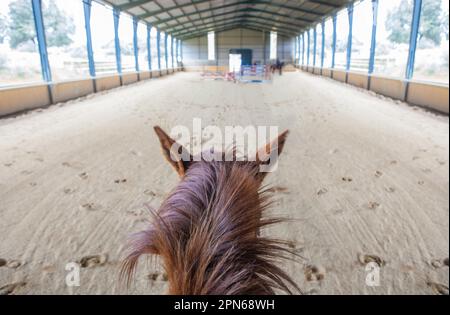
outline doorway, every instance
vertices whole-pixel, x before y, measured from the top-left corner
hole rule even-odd
[[[240,54],[231,54],[230,52],[229,59],[229,71],[232,72],[239,72],[241,68],[242,64],[242,55]]]
[[[243,66],[247,66],[252,65],[252,50],[250,49],[231,49],[229,55],[229,66],[230,72],[235,72],[240,70],[242,65]]]

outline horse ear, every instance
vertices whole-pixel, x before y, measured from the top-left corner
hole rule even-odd
[[[282,133],[276,138],[269,143],[268,143],[258,150],[256,157],[256,163],[260,166],[260,170],[259,175],[263,180],[267,173],[273,170],[273,166],[277,164],[279,155],[282,153],[287,137],[289,133],[289,130],[287,130]],[[261,167],[265,167],[264,169]]]
[[[181,145],[167,135],[159,126],[155,126],[154,130],[158,137],[161,144],[162,151],[165,158],[169,162],[179,175],[180,177],[184,176],[188,168],[192,158],[188,151]]]

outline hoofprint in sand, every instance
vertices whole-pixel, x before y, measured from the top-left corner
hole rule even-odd
[[[293,219],[264,232],[288,240],[304,260],[282,265],[308,294],[431,294],[448,293],[449,217],[449,118],[395,102],[337,82],[303,73],[287,73],[270,84],[238,84],[216,81],[204,81],[196,73],[181,73],[174,76],[140,83],[67,103],[0,120],[0,294],[161,294],[167,290],[167,278],[157,261],[142,262],[137,271],[136,281],[128,289],[118,281],[118,271],[129,234],[141,230],[149,216],[147,206],[156,208],[179,179],[162,157],[151,127],[158,125],[169,131],[175,125],[192,126],[193,117],[201,118],[203,124],[220,126],[274,125],[292,131],[277,171],[267,176],[277,200],[272,213]],[[81,267],[79,288],[66,286],[66,264],[76,261]],[[380,266],[379,286],[368,286],[366,265],[372,262]]]

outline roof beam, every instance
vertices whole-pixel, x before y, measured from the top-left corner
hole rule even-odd
[[[226,26],[235,25],[240,25],[238,24],[242,22],[239,20],[231,20],[227,22],[225,22],[212,24],[210,25],[206,25],[196,29],[188,30],[182,32],[174,33],[171,36],[180,37],[192,34],[198,31],[209,30],[214,30],[214,28],[222,27]]]
[[[247,0],[243,1],[238,1],[231,3],[207,9],[194,12],[188,14],[192,15],[230,7],[241,5],[265,5],[273,7],[286,9],[292,11],[319,16],[323,15],[323,13],[311,10],[302,9],[298,7],[281,4],[275,3],[265,0]],[[139,18],[144,19],[150,17],[183,7],[190,6],[193,4],[191,3],[187,3],[185,4],[179,5],[151,12],[138,16]],[[192,3],[199,4],[208,1],[202,0]],[[181,15],[174,18],[181,18],[187,15]],[[169,19],[165,19],[163,23],[171,20]]]
[[[122,11],[123,11],[139,6],[149,2],[151,2],[152,1],[144,0],[140,0],[138,1],[130,2],[120,5],[114,6],[118,9]]]
[[[136,0],[138,1],[134,1],[120,5],[116,6],[116,8],[122,11],[128,10],[141,5],[145,5],[144,4],[153,2],[155,1],[147,0]]]
[[[276,32],[281,35],[289,37],[294,37],[298,35],[298,33],[283,28],[275,27],[275,29],[262,23],[257,22],[253,21],[242,22],[241,26],[246,27],[250,26],[255,27],[255,30],[260,31],[265,30],[263,31],[272,32]]]
[[[243,15],[235,16],[231,18],[227,18],[219,20],[209,22],[204,24],[206,26],[220,22],[224,22],[233,20],[238,19],[241,21],[250,20],[254,19],[259,22],[263,22],[267,26],[281,28],[288,30],[293,32],[300,33],[303,28],[302,26],[297,29],[289,27],[293,25],[282,21],[275,20],[257,16],[247,15]],[[203,25],[201,25],[195,25],[184,29],[180,29],[174,32],[170,32],[176,37],[176,34],[183,33],[187,31],[194,31]],[[273,22],[270,25],[266,22]],[[282,25],[275,25],[280,24]]]
[[[118,9],[123,11],[132,9],[133,8],[150,3],[154,3],[157,1],[147,0],[139,0],[131,2],[116,6]],[[194,4],[199,4],[209,2],[212,0],[200,0],[194,1],[196,0],[191,0],[191,2],[186,3],[182,4],[178,4],[174,6],[170,7],[166,9],[161,8],[160,10],[154,11],[155,12],[160,12],[158,14],[175,9],[179,9],[184,7],[191,6]],[[149,15],[154,13],[149,11]]]
[[[264,29],[268,31],[276,31],[283,35],[290,36],[296,36],[299,32],[295,30],[283,27],[270,26],[265,23],[257,21],[247,21],[245,22],[241,20],[233,21],[223,23],[215,24],[201,28],[188,31],[180,32],[171,35],[180,38],[189,36],[198,32],[202,32],[206,33],[209,31],[214,31],[216,28],[226,26],[232,25],[236,25],[237,27],[245,25],[251,25],[255,26],[259,29]]]
[[[216,14],[204,18],[200,18],[189,21],[191,22],[195,22],[202,21],[215,18],[243,12],[248,13],[256,12],[255,13],[271,14],[274,15],[269,11],[250,8],[246,8],[240,10],[232,11],[224,13]],[[314,22],[312,21],[300,18],[292,17],[287,15],[279,14],[275,14],[277,16],[282,17],[303,23],[301,25],[292,23],[288,24],[291,25],[296,26],[302,28],[306,26],[308,24],[305,22],[312,23]],[[184,23],[179,23],[175,25],[171,25],[170,27],[164,29],[168,32],[179,31],[178,27],[182,26],[188,22]],[[280,23],[289,23],[284,21],[280,21]]]
[[[309,2],[322,5],[327,6],[333,8],[340,8],[341,6],[341,5],[320,0],[308,0],[308,2]]]
[[[241,15],[229,17],[224,17],[226,18],[214,20],[210,22],[206,22],[203,24],[208,24],[213,22],[222,21],[238,17],[245,18],[255,18],[260,19],[274,23],[282,24],[300,28],[299,29],[299,30],[304,28],[307,24],[301,24],[303,25],[291,23],[282,20],[278,20],[271,18],[270,18],[263,16],[257,16],[249,14],[241,14]],[[183,28],[181,24],[181,27],[178,26],[169,28],[163,29],[164,31],[169,33],[181,31],[187,28]],[[209,17],[204,19],[198,19],[190,21],[191,22],[197,22],[202,21],[213,18],[213,15]],[[223,16],[231,14],[236,12],[231,13],[218,15],[214,17]],[[248,12],[250,11],[243,10],[241,11],[235,11],[238,12]],[[193,26],[197,26],[199,25],[195,25]]]
[[[254,31],[263,32],[263,31],[267,32],[274,31],[266,28],[262,28],[258,25],[246,24],[242,25],[240,22],[230,26],[213,30],[217,33],[221,32],[238,28],[242,28],[249,29]],[[179,38],[185,40],[204,36],[210,31],[212,31],[212,29],[207,29],[192,34],[188,36],[183,37]],[[278,34],[288,37],[294,35],[281,32],[277,31]]]
[[[203,31],[201,32],[195,33],[191,36],[188,36],[180,38],[181,39],[183,40],[187,40],[200,37],[207,34],[208,31]],[[222,32],[230,30],[235,29],[240,26],[238,24],[234,24],[236,25],[233,25],[221,28],[215,30],[216,33]]]

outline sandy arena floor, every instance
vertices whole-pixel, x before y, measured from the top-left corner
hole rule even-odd
[[[150,263],[140,265],[136,280],[128,290],[118,283],[118,267],[128,235],[140,229],[147,214],[144,203],[157,207],[177,181],[177,177],[162,157],[152,126],[158,124],[167,130],[176,125],[192,126],[193,117],[202,118],[204,125],[278,125],[291,130],[278,170],[267,179],[280,190],[274,212],[297,220],[276,227],[267,232],[291,240],[306,261],[284,265],[307,294],[432,294],[448,290],[449,222],[449,119],[333,81],[303,73],[291,73],[275,78],[273,84],[236,85],[228,82],[202,81],[199,74],[180,73],[176,75],[135,85],[25,114],[0,120],[0,266],[0,293],[25,294],[142,294],[165,293],[166,286],[160,268]],[[81,261],[90,267],[81,269],[81,287],[68,287],[65,282],[67,263]],[[367,287],[364,261],[379,260],[382,264],[379,287]],[[305,276],[312,268],[325,275],[322,281],[306,281]]]

